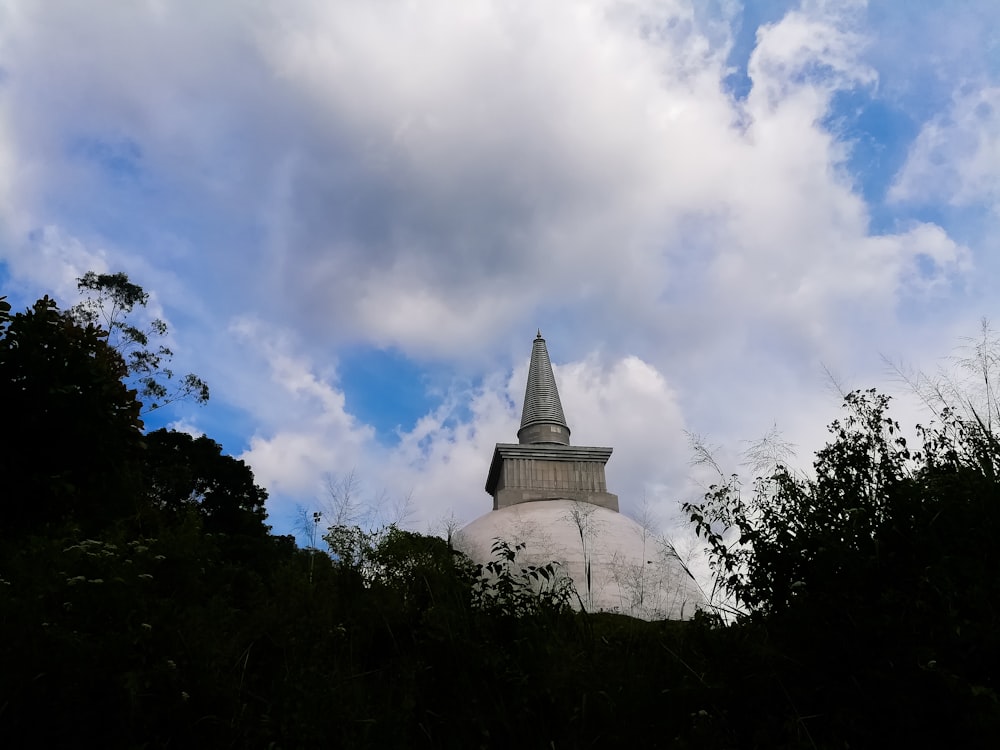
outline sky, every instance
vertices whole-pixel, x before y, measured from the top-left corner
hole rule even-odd
[[[150,415],[146,424],[206,433],[248,464],[269,494],[269,520],[276,533],[295,533],[299,509],[324,509],[327,478],[355,477],[358,501],[421,531],[471,521],[493,507],[483,488],[495,442],[514,442],[535,329],[546,337],[574,444],[614,447],[606,475],[626,514],[644,515],[676,539],[687,534],[679,503],[699,499],[703,479],[691,465],[691,433],[714,445],[721,464],[737,470],[747,443],[776,429],[807,467],[841,404],[836,388],[875,387],[895,394],[902,421],[927,420],[887,367],[884,358],[932,371],[998,312],[1000,201],[1000,4],[994,0],[827,2],[704,0],[212,0],[0,1],[0,289],[18,309],[46,293],[72,305],[82,273],[124,271],[151,294],[149,313],[168,321],[176,371],[199,373],[213,389],[209,405],[181,404]]]

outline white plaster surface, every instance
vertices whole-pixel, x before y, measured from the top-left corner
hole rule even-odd
[[[501,538],[513,545],[524,543],[525,547],[518,555],[517,564],[524,565],[558,562],[573,580],[582,605],[588,611],[613,611],[644,619],[689,619],[705,601],[705,597],[674,552],[633,520],[615,511],[588,503],[562,499],[523,503],[491,511],[463,528],[454,539],[455,546],[479,564],[490,561],[494,539]]]

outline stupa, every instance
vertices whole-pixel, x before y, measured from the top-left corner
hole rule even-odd
[[[572,580],[579,596],[577,603],[589,612],[609,611],[649,620],[690,618],[705,601],[704,595],[673,549],[631,518],[620,514],[618,496],[607,491],[605,469],[613,448],[572,446],[546,344],[539,331],[533,343],[518,443],[497,443],[484,489],[493,497],[493,509],[463,528],[454,539],[455,546],[479,564],[489,562],[495,540],[500,537],[512,545],[525,545],[516,558],[519,565],[539,565],[555,561]]]

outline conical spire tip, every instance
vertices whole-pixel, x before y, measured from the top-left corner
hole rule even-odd
[[[564,416],[545,342],[541,335],[539,327],[533,344],[521,422],[521,428],[518,432],[519,443],[556,443],[568,445],[570,432]]]

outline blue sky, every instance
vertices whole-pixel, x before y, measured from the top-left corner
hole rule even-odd
[[[41,3],[0,0],[0,285],[18,307],[46,293],[72,304],[75,278],[88,270],[124,270],[152,294],[151,312],[169,321],[178,370],[202,374],[213,388],[209,406],[180,405],[150,422],[205,432],[249,463],[268,492],[275,531],[291,531],[297,506],[323,507],[325,476],[356,472],[365,499],[411,497],[413,528],[434,530],[449,515],[468,522],[491,507],[483,486],[494,443],[514,440],[532,336],[539,326],[548,340],[574,442],[615,447],[607,474],[627,513],[646,506],[670,533],[682,534],[677,504],[698,494],[686,433],[706,434],[734,467],[742,445],[777,426],[807,462],[839,407],[824,373],[829,370],[849,386],[897,389],[881,355],[931,370],[985,317],[996,318],[997,237],[1000,194],[1000,6],[994,2],[688,2],[684,0],[559,0],[549,3],[308,0]],[[900,393],[901,418],[926,418]]]

